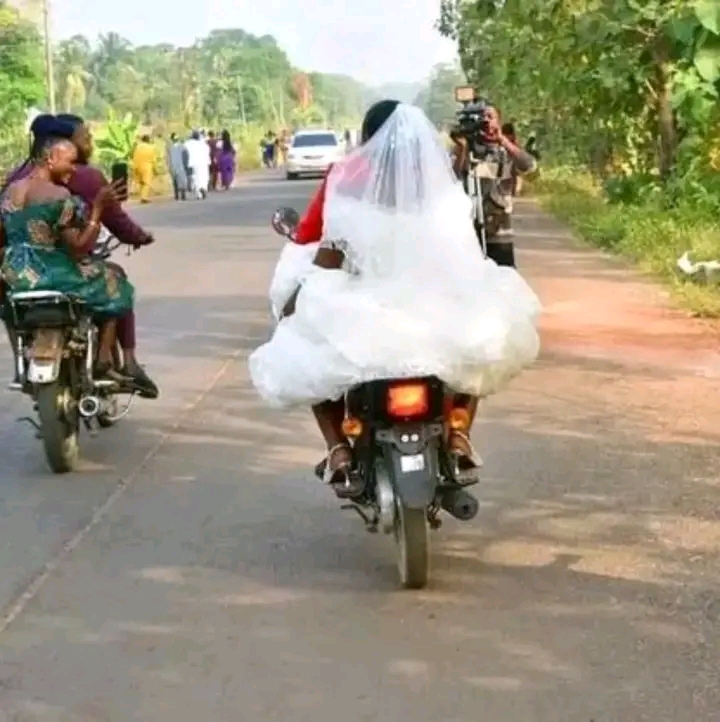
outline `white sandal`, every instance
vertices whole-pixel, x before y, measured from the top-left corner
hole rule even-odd
[[[352,450],[350,446],[346,441],[329,448],[326,460],[322,478],[323,483],[332,487],[338,497],[342,499],[351,499],[357,497],[362,493],[364,486],[361,482],[360,477],[353,471],[352,464]],[[334,455],[342,449],[345,450],[350,454],[350,458],[332,469],[331,462]]]
[[[322,480],[324,484],[335,484],[345,482],[351,467],[351,458],[345,461],[333,468],[331,464],[334,455],[341,450],[346,450],[351,457],[351,448],[347,442],[342,442],[335,445],[328,450]],[[343,478],[335,478],[339,476],[341,473]]]
[[[464,431],[454,430],[450,434],[451,439],[453,435],[458,436],[465,442],[470,453],[466,453],[457,449],[451,449],[450,453],[458,459],[462,457],[466,458],[474,467],[476,469],[480,469],[482,467],[483,463],[482,457],[475,451],[475,447],[473,446],[469,436]],[[472,472],[474,469],[458,469],[462,472]]]

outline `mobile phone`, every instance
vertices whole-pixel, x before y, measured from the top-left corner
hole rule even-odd
[[[121,181],[121,187],[117,195],[119,201],[123,202],[127,201],[129,196],[128,187],[129,171],[127,162],[115,162],[111,168],[111,179],[113,183]]]

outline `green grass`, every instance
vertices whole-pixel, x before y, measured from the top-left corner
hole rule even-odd
[[[543,169],[541,175],[532,182],[531,191],[538,199],[542,207],[569,225],[581,239],[593,245],[620,255],[632,262],[643,272],[669,286],[677,302],[696,316],[712,318],[720,317],[720,285],[701,285],[682,278],[676,268],[677,259],[686,251],[691,251],[691,260],[720,260],[720,222],[716,212],[685,200],[671,210],[663,209],[657,197],[638,204],[609,203],[604,197],[601,188],[589,175],[562,167]]]

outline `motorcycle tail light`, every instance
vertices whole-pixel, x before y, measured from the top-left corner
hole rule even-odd
[[[409,383],[407,384],[395,384],[389,387],[387,393],[387,411],[389,415],[395,418],[411,418],[423,416],[429,411],[429,399],[428,388],[425,384],[419,383]]]

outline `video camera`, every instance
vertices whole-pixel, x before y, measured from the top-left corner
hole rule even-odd
[[[455,88],[455,100],[463,106],[456,112],[456,122],[449,133],[452,138],[465,138],[471,155],[476,160],[483,160],[495,154],[498,149],[497,144],[488,140],[488,122],[486,118],[486,111],[493,105],[485,99],[477,97],[475,90],[470,86],[463,86]]]

